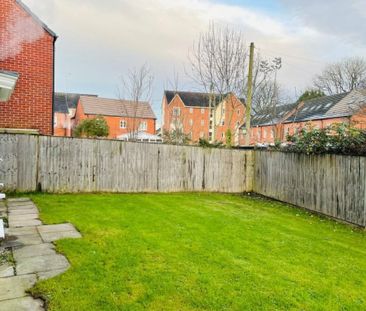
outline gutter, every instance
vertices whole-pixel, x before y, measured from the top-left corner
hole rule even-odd
[[[58,37],[56,36],[55,35],[53,42],[53,82],[52,99],[52,118],[51,123],[52,121],[51,128],[52,129],[51,131],[52,137],[54,134],[54,121],[55,115],[54,117],[55,103],[55,62],[56,46],[55,44]]]

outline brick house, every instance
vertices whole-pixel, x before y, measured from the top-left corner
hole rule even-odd
[[[72,129],[74,126],[75,117],[76,109],[78,103],[81,96],[88,96],[97,97],[97,95],[81,94],[70,93],[56,92],[54,100],[54,135],[64,137],[71,137],[72,133]]]
[[[187,92],[177,91],[165,91],[162,103],[162,130],[169,132],[179,127],[190,138],[192,142],[198,142],[201,137],[211,142],[218,141],[226,143],[226,134],[229,129],[232,134],[232,142],[235,146],[239,144],[239,129],[243,122],[245,114],[245,108],[244,101],[239,99],[234,94],[229,94],[222,96],[216,95],[212,96],[206,93]]]
[[[101,116],[105,118],[109,127],[109,139],[119,139],[120,136],[127,134],[139,133],[143,132],[148,134],[155,135],[156,131],[156,117],[149,103],[147,102],[136,102],[124,100],[110,99],[91,96],[80,96],[77,106],[75,116],[74,126],[76,126],[83,120],[89,118],[94,118],[98,116]]]
[[[57,36],[43,23],[19,0],[1,0],[0,19],[0,80],[7,82],[0,85],[0,124],[0,128],[11,129],[29,129],[45,135],[53,135],[53,108],[55,43]],[[10,83],[12,77],[18,78]]]
[[[366,129],[366,90],[354,90],[350,92],[317,98],[298,103],[290,104],[277,107],[276,112],[258,114],[252,117],[251,140],[251,144],[255,144],[259,143],[264,144],[274,143],[276,140],[281,141],[285,141],[288,134],[293,135],[306,126],[311,125],[312,127],[321,129],[337,123],[342,123],[353,124],[358,128]]]

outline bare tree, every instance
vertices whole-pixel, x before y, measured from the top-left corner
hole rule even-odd
[[[361,57],[351,57],[338,62],[327,65],[321,74],[317,75],[314,80],[314,87],[330,95],[346,92],[350,91],[357,88],[366,88],[366,59]]]
[[[213,23],[210,23],[208,31],[201,34],[198,40],[194,45],[189,54],[190,70],[187,74],[210,95],[209,104],[211,111],[211,121],[213,121],[213,111],[217,105],[225,98],[227,94],[232,93],[239,97],[245,97],[247,86],[248,49],[243,32],[232,29],[228,26],[219,26]],[[253,80],[253,93],[255,98],[257,90],[265,91],[265,88],[261,88],[262,84],[267,83],[268,75],[280,69],[274,66],[276,62],[268,63],[262,61],[259,53],[256,53]],[[215,127],[214,122],[210,122],[213,124],[213,132],[215,132]],[[233,112],[236,107],[230,107]],[[235,100],[230,102],[235,105]]]
[[[121,77],[121,85],[118,89],[118,95],[119,99],[123,102],[129,102],[130,105],[122,104],[126,117],[130,118],[132,121],[127,123],[127,129],[129,136],[129,140],[136,140],[139,128],[140,128],[140,120],[138,117],[142,109],[141,104],[143,102],[150,102],[152,95],[152,86],[154,78],[150,68],[147,64],[145,64],[139,68],[134,68],[129,70],[126,74]],[[131,109],[127,109],[127,105],[129,108]]]
[[[184,128],[184,125],[187,124],[186,120],[184,115],[180,113],[180,110],[174,110],[174,107],[170,112],[170,119],[169,130],[163,130],[163,139],[164,143],[178,145],[186,145],[192,140],[193,124],[189,125],[189,128]],[[187,134],[187,132],[190,133],[191,134]]]

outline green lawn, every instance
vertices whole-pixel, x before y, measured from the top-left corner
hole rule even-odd
[[[215,194],[147,194],[125,195],[46,195],[38,194],[31,196],[40,209],[42,220],[47,223],[72,222],[81,232],[84,238],[77,240],[62,240],[57,243],[58,250],[67,256],[72,265],[71,269],[59,277],[38,283],[33,290],[33,294],[40,295],[49,301],[49,310],[109,310],[324,310],[366,310],[366,234],[360,230],[312,215],[284,204],[267,200],[242,196]]]

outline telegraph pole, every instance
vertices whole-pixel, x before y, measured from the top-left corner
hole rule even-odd
[[[250,48],[249,72],[248,75],[248,87],[247,91],[246,108],[246,130],[245,145],[249,146],[250,145],[250,141],[251,131],[250,132],[251,126],[251,113],[252,107],[253,87],[253,75],[254,55],[254,43],[251,43]]]

